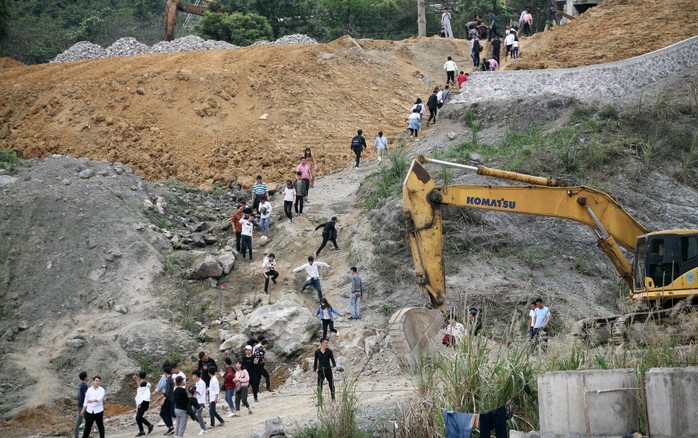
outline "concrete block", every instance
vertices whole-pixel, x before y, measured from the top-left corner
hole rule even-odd
[[[646,374],[646,395],[650,434],[654,438],[672,438],[676,437],[689,438],[698,438],[698,367],[687,367],[685,368],[652,368]]]
[[[541,438],[575,438],[621,436],[638,429],[638,387],[634,369],[617,369],[615,370],[563,371],[545,373],[538,377],[540,433]]]

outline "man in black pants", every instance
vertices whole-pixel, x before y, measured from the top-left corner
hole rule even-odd
[[[276,270],[276,265],[275,256],[272,252],[264,259],[262,266],[263,271],[263,275],[265,279],[264,288],[264,292],[268,294],[268,288],[270,279],[274,284],[277,284],[276,280],[280,274]]]
[[[255,381],[251,383],[253,387],[253,392],[254,400],[257,401],[259,389],[261,382],[261,378],[264,377],[266,385],[267,391],[271,392],[270,381],[270,377],[268,372],[265,367],[265,362],[264,358],[268,344],[268,340],[264,338],[261,338],[253,350],[255,372],[254,373]]]
[[[500,40],[498,35],[495,34],[491,43],[492,49],[492,57],[497,60],[498,65],[500,62],[501,40]]]
[[[318,392],[318,405],[322,400],[322,391],[323,381],[326,379],[330,388],[331,396],[332,400],[335,401],[335,389],[333,379],[333,372],[336,368],[336,362],[332,350],[328,348],[328,340],[324,337],[321,341],[321,347],[315,352],[314,363],[314,369],[317,378]]]
[[[354,153],[356,157],[355,164],[355,169],[359,170],[360,164],[360,160],[361,154],[366,148],[366,141],[362,134],[363,133],[361,129],[359,129],[356,136],[353,137],[350,148],[353,153]]]
[[[337,217],[332,217],[331,220],[325,223],[319,225],[314,229],[317,230],[323,227],[323,234],[322,232],[323,239],[322,243],[316,252],[314,257],[318,257],[320,253],[326,245],[328,241],[332,242],[336,251],[340,250],[336,241],[337,236],[337,232],[335,226],[337,221]]]

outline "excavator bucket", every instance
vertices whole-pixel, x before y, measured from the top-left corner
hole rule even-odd
[[[421,308],[405,308],[393,314],[389,322],[389,331],[394,349],[401,367],[408,369],[414,367],[419,361],[420,356],[444,325],[444,316],[439,310],[431,310],[423,307]]]
[[[389,332],[399,361],[402,367],[410,368],[418,363],[419,357],[429,343],[444,325],[445,291],[445,278],[443,262],[443,237],[440,205],[430,202],[430,194],[437,186],[421,164],[414,160],[403,184],[403,203],[405,224],[408,232],[415,269],[415,279],[421,290],[427,305],[435,310],[424,308],[406,308],[399,311],[392,316],[389,323]]]

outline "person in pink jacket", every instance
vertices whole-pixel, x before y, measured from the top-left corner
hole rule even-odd
[[[234,382],[236,383],[235,396],[235,416],[239,415],[241,402],[248,409],[248,413],[252,414],[250,406],[247,400],[247,397],[250,378],[248,371],[244,369],[240,360],[237,360],[235,366],[236,368]]]

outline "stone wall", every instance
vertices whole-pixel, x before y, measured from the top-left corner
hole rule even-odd
[[[454,104],[471,104],[476,102],[496,100],[511,100],[550,94],[572,97],[582,102],[588,102],[596,100],[610,100],[630,94],[641,88],[670,76],[681,74],[698,65],[698,35],[656,51],[622,61],[565,69],[503,71],[487,72],[474,72],[462,91],[450,102]]]

